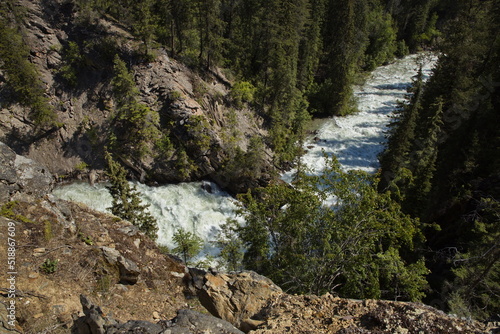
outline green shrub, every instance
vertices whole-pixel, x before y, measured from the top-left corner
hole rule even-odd
[[[253,102],[256,89],[250,82],[244,81],[239,81],[234,84],[230,93],[230,96],[234,104],[238,107],[242,107],[244,103],[249,103]]]
[[[49,274],[55,273],[57,269],[58,264],[58,260],[54,260],[46,259],[40,268],[44,273]]]

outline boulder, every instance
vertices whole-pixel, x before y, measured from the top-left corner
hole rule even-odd
[[[105,317],[100,307],[95,305],[84,295],[80,295],[80,301],[82,305],[84,315],[76,320],[75,321],[71,329],[71,334],[106,334],[106,326],[111,326],[117,324],[115,320],[109,317]]]
[[[233,325],[226,321],[218,318],[191,310],[186,309],[182,309],[178,311],[177,317],[172,320],[166,330],[161,334],[189,334],[194,333],[229,334],[242,334],[244,333],[233,326]]]
[[[4,143],[0,142],[0,201],[4,202],[9,200],[17,193],[32,195],[36,197],[41,197],[51,192],[54,186],[54,179],[48,169],[34,161],[23,156],[18,155]]]
[[[238,328],[245,332],[252,330],[262,323],[262,318],[260,314],[264,307],[268,305],[271,300],[275,299],[283,293],[282,290],[269,279],[254,272],[250,271],[227,274],[217,273],[207,273],[204,278],[204,283],[202,288],[198,290],[198,296],[201,303],[212,315],[228,321]]]
[[[177,316],[173,319],[169,321],[162,321],[155,323],[139,320],[131,320],[124,323],[120,323],[110,317],[104,315],[100,307],[95,305],[85,296],[81,294],[80,299],[83,310],[84,316],[77,319],[74,323],[72,329],[72,334],[138,334],[142,333],[146,334],[197,334],[201,333],[220,334],[244,334],[228,322],[214,317],[191,310],[183,309],[179,310]]]
[[[140,270],[136,263],[122,256],[120,256],[117,263],[118,265],[120,275],[120,279],[119,283],[124,284],[132,285],[137,283],[140,274]]]
[[[116,249],[102,246],[104,247],[99,247],[102,249],[104,257],[109,264],[118,267],[120,276],[119,281],[120,284],[132,285],[137,283],[140,274],[140,270],[136,263],[122,256],[120,252]]]

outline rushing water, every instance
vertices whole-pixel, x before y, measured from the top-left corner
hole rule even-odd
[[[138,183],[133,183],[139,192],[144,203],[150,204],[149,211],[157,219],[159,227],[157,243],[171,248],[175,247],[172,238],[175,231],[179,228],[194,232],[205,241],[205,247],[202,253],[201,257],[208,255],[216,255],[217,249],[209,243],[216,238],[220,225],[226,222],[227,218],[236,218],[235,211],[237,207],[232,197],[212,183],[193,182],[152,187]],[[105,184],[97,184],[93,186],[84,182],[76,182],[71,184],[60,186],[52,192],[57,197],[82,203],[99,211],[108,212],[112,202],[112,198],[107,189]],[[211,187],[211,192],[204,190]]]
[[[398,101],[405,99],[406,92],[418,70],[419,63],[423,65],[424,75],[429,76],[436,57],[412,55],[387,66],[380,67],[374,71],[363,86],[355,87],[355,94],[360,112],[346,117],[335,117],[324,121],[313,138],[304,145],[308,151],[302,159],[303,163],[314,172],[319,173],[324,167],[323,150],[328,154],[335,154],[345,169],[359,169],[372,172],[378,167],[377,155],[382,151],[385,140],[384,133],[390,114],[396,109]],[[210,184],[213,191],[210,193],[203,189],[201,182],[151,187],[141,184],[135,184],[142,195],[142,200],[150,205],[150,211],[160,223],[157,242],[170,248],[174,247],[172,237],[176,229],[181,228],[194,232],[204,240],[206,245],[201,258],[209,254],[214,255],[218,252],[209,242],[214,240],[219,230],[219,226],[225,222],[227,218],[234,218],[236,207],[233,199],[226,193],[218,189],[216,185]],[[81,202],[99,211],[107,211],[111,204],[112,199],[104,184],[92,186],[87,183],[74,183],[54,189],[54,195],[63,199]],[[283,179],[290,180],[294,171],[284,174]]]
[[[343,117],[333,117],[324,121],[312,137],[307,140],[304,146],[307,152],[302,158],[302,163],[314,173],[321,173],[325,166],[324,152],[328,155],[334,154],[338,159],[341,165],[347,170],[354,169],[374,172],[378,167],[378,154],[382,151],[386,140],[384,135],[389,121],[389,117],[398,106],[399,101],[404,101],[408,89],[412,83],[412,79],[417,73],[420,64],[422,65],[424,80],[428,78],[436,61],[436,57],[429,54],[419,54],[406,57],[386,66],[382,66],[373,71],[363,85],[354,87],[354,93],[358,107],[359,113]],[[282,175],[284,180],[290,181],[295,171],[293,170]]]

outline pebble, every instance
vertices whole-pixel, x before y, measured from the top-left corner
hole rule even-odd
[[[35,279],[39,277],[39,273],[35,272],[30,273],[28,276],[30,279]]]

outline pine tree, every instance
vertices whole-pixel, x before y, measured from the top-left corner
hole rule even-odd
[[[326,115],[345,115],[353,111],[353,105],[352,101],[353,97],[352,88],[353,81],[357,68],[357,62],[362,52],[358,37],[356,24],[362,24],[367,20],[357,17],[356,13],[365,13],[364,10],[357,11],[356,4],[357,0],[329,0],[326,7],[325,18],[325,23],[323,28],[324,58],[322,59],[323,69],[323,74],[315,92],[312,92],[312,108],[319,113]]]
[[[136,157],[141,158],[150,153],[150,147],[161,141],[161,134],[159,130],[159,115],[143,103],[138,102],[138,97],[139,93],[132,75],[128,70],[125,63],[116,55],[114,62],[114,70],[115,74],[112,81],[113,91],[116,103],[116,113],[114,128],[116,137],[119,141],[113,149],[131,158]]]
[[[443,111],[443,100],[438,98],[436,104],[432,106],[435,111],[434,115],[429,121],[427,127],[428,131],[425,137],[416,142],[419,148],[413,152],[411,165],[415,166],[413,172],[413,184],[408,191],[409,195],[405,202],[406,211],[412,213],[416,216],[422,210],[430,192],[432,187],[432,182],[436,168],[436,163],[438,155],[438,151],[439,137],[443,123],[442,121]]]
[[[403,103],[395,113],[393,120],[389,125],[389,129],[387,134],[388,140],[386,148],[379,158],[381,166],[381,172],[382,176],[378,188],[384,191],[389,190],[395,193],[404,193],[408,182],[409,162],[409,156],[413,142],[415,138],[415,130],[420,112],[423,93],[423,79],[422,66],[420,66],[415,80],[412,86],[409,90],[409,104]],[[403,187],[403,189],[398,188]]]
[[[188,265],[190,260],[199,253],[203,246],[203,240],[195,234],[180,228],[174,232],[173,239],[177,246],[173,250],[174,253],[180,255],[184,261],[185,264]]]
[[[156,219],[149,213],[147,209],[149,205],[142,204],[139,193],[134,186],[129,183],[126,178],[126,171],[118,162],[114,161],[110,153],[106,151],[105,153],[105,157],[107,165],[107,175],[111,184],[108,188],[113,198],[111,212],[115,215],[130,222],[136,226],[153,240],[157,239],[157,234],[158,228]]]
[[[221,64],[223,59],[222,55],[223,37],[224,23],[221,18],[221,4],[220,0],[197,0],[194,5],[196,9],[197,24],[199,37],[199,58],[201,66],[206,69],[210,69],[214,65]]]
[[[23,36],[20,30],[18,20],[21,20],[21,15],[19,10],[12,1],[3,1],[0,5],[0,66],[5,72],[8,86],[12,89],[14,101],[31,108],[29,116],[32,121],[38,126],[44,127],[53,126],[60,126],[57,122],[57,116],[53,107],[45,95],[45,86],[40,78],[35,65],[29,61],[29,57],[30,51],[24,41]]]
[[[149,53],[150,45],[154,37],[154,33],[156,29],[156,23],[157,21],[152,11],[153,7],[154,0],[139,0],[133,2],[133,8],[132,13],[133,17],[133,21],[132,25],[134,33],[137,37],[141,39],[144,47],[144,56],[149,57]]]

